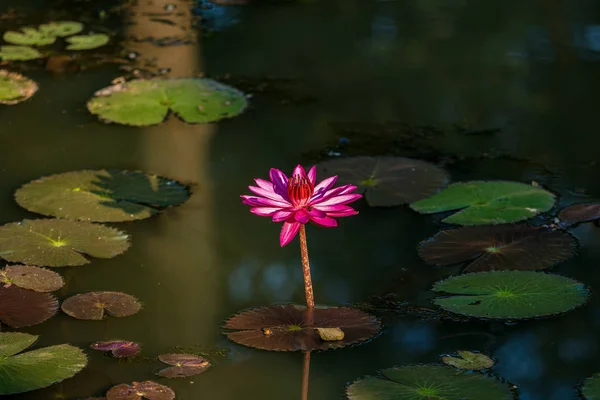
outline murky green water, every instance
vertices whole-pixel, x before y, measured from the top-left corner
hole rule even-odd
[[[469,154],[482,143],[539,164],[513,161],[462,161],[449,166],[453,179],[507,179],[539,182],[570,200],[600,195],[600,177],[597,93],[600,89],[600,5],[593,1],[556,1],[324,0],[299,4],[235,8],[216,21],[228,25],[191,47],[156,50],[157,64],[173,67],[175,75],[203,71],[211,76],[242,75],[261,79],[269,76],[299,79],[298,90],[318,97],[315,103],[281,105],[278,98],[258,96],[253,108],[241,116],[218,124],[189,126],[173,119],[157,127],[138,129],[99,123],[84,109],[87,98],[121,74],[114,65],[55,77],[40,69],[25,73],[40,83],[40,91],[27,103],[0,109],[0,222],[8,222],[37,217],[16,206],[11,196],[19,185],[40,176],[86,168],[138,169],[197,184],[195,195],[185,204],[146,221],[115,225],[131,234],[133,247],[122,256],[62,270],[68,282],[59,294],[61,298],[83,291],[112,290],[135,294],[144,304],[144,310],[133,317],[90,322],[78,321],[60,313],[47,322],[23,331],[41,335],[41,344],[71,343],[85,348],[93,341],[120,338],[140,342],[148,358],[180,346],[196,349],[230,348],[228,358],[214,357],[215,367],[194,378],[167,382],[181,399],[300,399],[302,355],[254,351],[228,342],[221,334],[222,320],[243,308],[281,302],[304,302],[299,253],[295,244],[281,249],[278,243],[279,226],[249,213],[239,198],[254,177],[265,177],[272,166],[289,171],[298,163],[307,161],[305,153],[326,147],[334,137],[328,125],[330,121],[381,121],[390,119],[448,129],[455,123],[475,129],[502,128],[499,133],[482,138],[465,137],[443,143],[450,153]],[[440,354],[465,348],[489,352],[499,360],[496,373],[518,386],[523,400],[568,400],[578,398],[574,388],[584,377],[600,371],[598,360],[600,306],[595,296],[587,306],[559,317],[508,325],[498,322],[421,321],[411,317],[387,318],[384,333],[366,345],[312,355],[310,400],[342,399],[346,382],[394,365],[435,362]],[[453,270],[428,267],[417,257],[416,244],[440,230],[435,218],[418,215],[407,208],[370,209],[361,203],[359,216],[345,219],[338,230],[307,229],[316,301],[331,305],[364,301],[368,296],[394,292],[415,304],[428,305],[431,284]],[[60,389],[68,399],[100,395],[113,384],[150,379],[160,365],[151,361],[119,362],[89,350],[90,366],[74,378],[50,389],[14,398],[51,399]],[[553,270],[580,280],[595,290],[599,289],[600,229],[586,224],[574,231],[582,245],[577,256]],[[13,6],[38,16],[53,6],[51,1],[2,1],[0,13]],[[143,35],[143,20],[124,27],[124,33]],[[184,10],[187,2],[154,0],[154,7],[172,3]],[[145,0],[140,0],[133,12],[142,14]]]

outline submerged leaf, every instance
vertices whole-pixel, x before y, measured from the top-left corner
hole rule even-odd
[[[39,30],[44,35],[52,37],[64,37],[76,34],[83,30],[83,24],[79,22],[73,21],[57,21],[49,23],[40,25]]]
[[[248,310],[232,317],[227,321],[224,328],[236,331],[226,333],[229,339],[246,346],[273,351],[323,350],[343,347],[370,339],[378,333],[381,328],[379,321],[374,317],[359,310],[345,307],[315,308],[311,310],[304,307],[293,305],[278,305],[274,306]],[[323,341],[318,333],[316,328],[337,328],[342,330],[345,338],[335,341]]]
[[[357,186],[359,191],[364,191],[367,203],[371,206],[394,206],[413,202],[434,194],[448,183],[448,175],[444,170],[432,164],[419,160],[400,157],[387,157],[383,156],[373,157],[360,156],[327,161],[318,165],[320,172],[327,176],[337,175],[339,184],[349,184]]]
[[[420,244],[419,251],[420,256],[427,262],[438,266],[455,264],[466,261],[474,260],[465,268],[464,272],[476,272],[496,270],[537,270],[547,268],[569,258],[574,252],[576,248],[576,243],[573,237],[567,233],[544,228],[511,224],[507,225],[477,227],[464,227],[442,231]]]
[[[6,224],[0,227],[0,257],[12,262],[19,262],[32,265],[56,267],[84,265],[90,262],[83,254],[98,258],[111,258],[122,253],[130,247],[128,237],[124,232],[106,226],[84,222],[55,219],[38,219]]]
[[[327,341],[336,341],[343,340],[345,335],[343,331],[339,328],[316,328],[317,332],[322,340]]]
[[[42,46],[51,44],[55,42],[56,37],[52,35],[49,35],[34,28],[28,27],[22,28],[22,32],[10,31],[5,32],[3,36],[4,41],[16,45],[30,46],[31,45],[38,46]]]
[[[5,287],[7,287],[13,284],[21,288],[41,292],[51,292],[59,289],[63,286],[64,282],[60,274],[47,269],[32,266],[10,265],[3,270],[0,270],[0,282],[3,282]]]
[[[152,381],[146,381],[142,382],[134,382],[130,385],[122,384],[115,386],[108,391],[106,396],[108,400],[139,400],[143,399],[154,400],[171,400],[175,398],[175,393],[168,387]]]
[[[600,203],[581,203],[577,204],[574,204],[563,209],[559,212],[558,217],[561,220],[571,224],[594,221],[600,219]]]
[[[90,345],[90,348],[101,351],[110,351],[113,356],[118,358],[131,357],[139,354],[140,348],[138,344],[134,342],[121,340],[113,340],[109,341],[96,342]]]
[[[82,170],[53,175],[38,179],[24,185],[16,191],[15,198],[18,204],[30,211],[49,216],[99,222],[111,222],[137,220],[147,218],[158,213],[161,208],[178,205],[186,201],[189,196],[187,188],[179,183],[162,177],[137,172],[113,170]]]
[[[61,306],[62,310],[67,314],[77,319],[90,320],[102,320],[106,312],[115,317],[125,317],[135,314],[141,309],[141,305],[135,297],[121,292],[89,292],[76,295],[69,298],[64,301]]]
[[[163,354],[158,356],[159,360],[164,363],[171,366],[171,367],[160,370],[157,375],[168,378],[176,378],[193,376],[201,373],[208,369],[211,365],[205,358],[191,354]]]
[[[0,70],[0,104],[8,104],[10,105],[19,103],[28,99],[34,95],[38,89],[38,85],[33,81],[19,74],[10,72],[6,70]],[[0,58],[2,58],[2,53],[0,50]]]
[[[45,321],[56,314],[58,307],[58,303],[55,297],[50,294],[37,292],[20,288],[14,285],[8,287],[0,286],[0,321],[5,324],[13,328],[20,328],[38,324]]]
[[[461,210],[444,219],[443,222],[462,225],[479,225],[509,223],[527,219],[552,208],[555,199],[553,194],[539,187],[516,182],[496,181],[471,181],[451,184],[444,190],[428,198],[415,202],[410,205],[416,212],[427,214],[455,210]]]
[[[18,46],[7,45],[3,46],[0,46],[0,59],[4,61],[26,61],[41,58],[42,54],[37,50],[27,46]],[[4,81],[3,84],[7,84]]]
[[[458,356],[447,355],[442,357],[442,362],[450,366],[461,369],[468,370],[482,370],[491,368],[495,363],[493,359],[486,355],[481,353],[462,350],[457,352]]]
[[[583,385],[581,389],[582,394],[585,400],[600,400],[600,373],[597,373],[589,377],[585,380]]]
[[[110,39],[108,35],[104,34],[90,34],[86,35],[71,36],[65,40],[70,43],[66,49],[69,50],[85,50],[94,49],[103,46],[108,43],[109,39]]]
[[[433,286],[434,291],[454,294],[454,296],[435,298],[434,303],[448,311],[464,315],[486,318],[507,319],[523,319],[558,314],[566,312],[584,304],[589,299],[589,291],[584,285],[574,280],[558,275],[528,271],[494,271],[490,272],[471,273],[453,277],[438,282]]]

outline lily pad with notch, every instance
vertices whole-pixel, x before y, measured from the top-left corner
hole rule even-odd
[[[427,263],[440,266],[450,265],[473,260],[462,272],[477,272],[497,270],[540,270],[550,267],[571,257],[576,249],[576,241],[570,234],[542,227],[536,227],[525,225],[510,224],[493,226],[471,226],[445,230],[422,242],[419,247],[419,254]]]
[[[152,381],[145,381],[143,382],[134,382],[130,385],[126,384],[121,384],[113,387],[107,392],[106,396],[107,400],[139,400],[143,399],[154,400],[171,400],[175,398],[175,394],[171,388]]]
[[[580,389],[584,399],[587,400],[600,400],[600,373],[597,373],[585,379]]]
[[[0,285],[0,321],[12,328],[21,328],[38,324],[43,322],[55,315],[58,309],[58,303],[55,297],[48,293],[43,293],[25,289],[13,285],[6,287]]]
[[[356,309],[345,307],[315,308],[311,310],[301,306],[290,304],[251,309],[234,316],[227,320],[224,328],[235,331],[225,333],[230,340],[249,347],[274,351],[290,351],[325,350],[339,348],[369,340],[377,334],[381,328],[380,322],[375,317]],[[322,340],[316,328],[337,328],[343,331],[344,335],[343,339],[334,341]]]
[[[515,396],[509,385],[493,377],[475,373],[458,372],[453,368],[437,365],[408,365],[381,370],[381,376],[367,376],[352,383],[347,389],[347,395],[350,400],[429,400],[433,399],[454,400],[477,400],[481,399],[494,400],[512,400]]]
[[[189,191],[185,186],[175,181],[155,175],[146,174],[142,172],[115,170],[83,170],[63,173],[40,178],[24,185],[16,191],[15,198],[18,204],[30,211],[49,216],[71,219],[100,222],[113,222],[137,220],[151,217],[166,207],[179,205],[189,199]]]
[[[119,358],[124,358],[136,356],[140,352],[140,348],[139,344],[134,342],[122,340],[113,340],[109,341],[104,341],[96,342],[90,345],[90,348],[100,351],[111,352],[112,356]]]
[[[57,21],[48,23],[39,26],[39,31],[44,35],[51,37],[65,37],[79,33],[83,30],[83,24],[79,22],[75,21]]]
[[[24,289],[40,292],[50,292],[58,290],[64,285],[64,281],[61,275],[48,269],[33,266],[17,265],[9,265],[0,271],[0,283],[3,283],[5,288],[14,285]]]
[[[135,80],[111,86],[96,92],[94,97],[87,103],[88,110],[93,114],[106,121],[135,126],[147,126],[159,124],[165,120],[170,111],[187,123],[209,123],[236,116],[244,111],[247,106],[246,96],[239,90],[210,79],[200,78],[157,79]]]
[[[4,41],[15,45],[24,46],[42,46],[49,45],[55,42],[56,38],[55,36],[49,35],[34,28],[30,27],[25,27],[21,29],[21,32],[15,31],[8,31],[4,33],[3,37]]]
[[[493,367],[495,363],[492,358],[482,353],[462,350],[453,355],[446,355],[441,357],[443,363],[456,368],[464,370],[484,370]]]
[[[4,46],[0,46],[0,60],[5,61],[27,61],[40,58],[42,57],[42,54],[37,50],[28,46],[20,46],[6,45]],[[2,84],[6,84],[5,82]]]
[[[0,226],[0,257],[11,262],[19,262],[30,265],[55,267],[74,266],[86,264],[90,262],[85,255],[97,258],[111,258],[126,251],[130,245],[127,234],[119,230],[102,225],[79,221],[73,221],[57,219],[39,219],[35,220],[26,220],[16,223],[10,223]]]
[[[21,333],[12,332],[10,333],[0,333],[0,395],[7,395],[26,392],[46,387],[74,376],[86,366],[87,358],[80,348],[66,344],[51,346],[22,353],[37,341],[38,336]]]
[[[174,353],[170,354],[162,354],[157,357],[162,362],[171,366],[157,372],[157,375],[168,378],[179,378],[197,375],[207,370],[211,366],[210,362],[202,357],[192,354],[179,354]]]
[[[107,34],[98,33],[100,34],[79,35],[68,37],[66,40],[69,44],[66,49],[69,50],[88,50],[97,48],[105,45],[109,42],[110,38]]]
[[[337,175],[339,184],[349,184],[357,186],[359,191],[364,192],[367,203],[371,206],[393,206],[411,203],[429,196],[437,192],[449,182],[448,174],[442,169],[432,164],[419,160],[400,157],[373,157],[361,156],[333,160],[324,162],[318,165],[319,172],[328,176]]]
[[[140,311],[141,307],[141,303],[134,296],[119,292],[106,292],[91,292],[79,294],[68,298],[61,305],[62,310],[67,314],[77,319],[88,320],[101,320],[105,317],[105,312],[115,317],[124,317],[133,315]]]
[[[563,276],[531,271],[491,271],[465,274],[445,279],[434,284],[433,291],[451,294],[453,296],[437,297],[433,303],[448,311],[459,314],[474,317],[494,319],[524,319],[561,314],[583,305],[589,299],[589,290],[581,283]]]
[[[447,223],[462,225],[482,225],[508,223],[524,220],[551,209],[554,204],[555,196],[542,188],[517,182],[501,181],[469,181],[451,184],[444,190],[428,198],[410,204],[411,208],[420,213],[426,214],[457,210],[459,211],[442,220]]]
[[[10,72],[6,70],[0,70],[0,104],[6,104],[11,105],[19,103],[28,99],[34,95],[38,89],[38,85],[33,81],[31,79],[27,78],[20,74]],[[0,59],[2,56],[0,51],[0,53]]]
[[[579,223],[596,221],[600,220],[600,203],[577,203],[564,208],[559,212],[557,217],[562,221],[566,222],[569,224],[575,224]]]

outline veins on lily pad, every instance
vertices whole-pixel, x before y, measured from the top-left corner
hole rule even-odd
[[[157,375],[168,378],[179,378],[197,375],[207,370],[211,366],[210,362],[202,357],[192,354],[185,354],[172,353],[168,354],[162,354],[157,357],[162,362],[170,366],[159,371]]]
[[[21,288],[41,292],[51,292],[60,289],[64,283],[62,276],[56,272],[43,268],[33,266],[17,265],[9,265],[0,271],[0,283],[3,283],[5,288],[15,285]]]
[[[133,296],[119,292],[89,292],[73,296],[65,300],[61,305],[62,310],[67,314],[77,319],[88,320],[101,320],[105,317],[105,312],[115,317],[124,317],[136,314],[142,307],[140,302]]]

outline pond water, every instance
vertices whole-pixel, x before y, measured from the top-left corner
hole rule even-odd
[[[97,290],[124,291],[141,299],[144,309],[133,317],[80,322],[61,313],[46,322],[21,331],[41,335],[39,345],[69,343],[85,348],[93,341],[120,338],[139,342],[148,358],[178,347],[210,352],[215,366],[204,374],[188,379],[167,382],[181,399],[300,399],[303,355],[252,350],[229,342],[221,333],[224,319],[248,307],[305,300],[297,241],[281,249],[278,243],[280,225],[255,216],[239,201],[254,177],[266,177],[271,166],[288,172],[337,140],[330,122],[380,122],[389,120],[452,131],[459,125],[473,131],[499,129],[495,134],[457,135],[436,144],[456,161],[446,166],[453,180],[482,179],[535,180],[561,196],[561,201],[586,201],[600,195],[600,175],[597,94],[600,90],[600,4],[594,1],[440,0],[326,0],[216,8],[206,15],[210,34],[204,34],[192,18],[203,7],[183,0],[139,0],[108,20],[108,29],[118,31],[127,49],[180,77],[200,72],[212,77],[243,76],[260,83],[269,78],[292,79],[290,93],[253,96],[252,107],[239,117],[213,124],[187,125],[173,118],[155,127],[135,128],[99,122],[85,110],[85,103],[95,92],[123,74],[115,64],[55,76],[39,68],[22,72],[40,84],[40,91],[28,102],[0,109],[0,220],[4,223],[36,217],[13,202],[14,189],[40,176],[80,169],[110,168],[143,170],[197,185],[189,202],[147,220],[113,225],[131,234],[132,248],[110,260],[95,259],[87,266],[60,269],[68,283],[57,295],[62,299],[76,293]],[[310,400],[343,399],[346,383],[390,366],[437,362],[439,355],[464,348],[483,351],[497,358],[496,373],[518,387],[522,400],[567,400],[579,398],[575,388],[584,378],[599,371],[600,304],[595,296],[586,306],[553,318],[513,323],[477,321],[422,320],[413,316],[384,317],[385,331],[371,342],[355,347],[313,354],[310,369]],[[407,207],[370,208],[363,202],[356,205],[360,215],[344,219],[337,229],[307,228],[316,302],[325,305],[353,304],[388,292],[419,306],[430,306],[431,284],[457,270],[427,266],[417,255],[416,245],[442,228],[436,217],[419,215]],[[88,350],[89,367],[74,378],[42,391],[13,397],[25,399],[78,398],[102,395],[113,384],[151,379],[160,365],[150,360],[118,361]],[[551,271],[582,281],[595,292],[599,287],[600,229],[589,223],[572,231],[582,244],[576,256]],[[0,22],[4,27],[87,11],[93,16],[115,2],[3,0],[0,15],[15,7],[25,18]],[[182,11],[178,25],[192,25],[193,45],[156,47],[146,42],[131,42],[131,37],[169,36],[150,23],[147,15],[171,3]],[[497,159],[472,157],[496,151],[511,156]],[[301,95],[311,95],[315,101],[293,101]],[[226,348],[226,357],[212,354]]]

